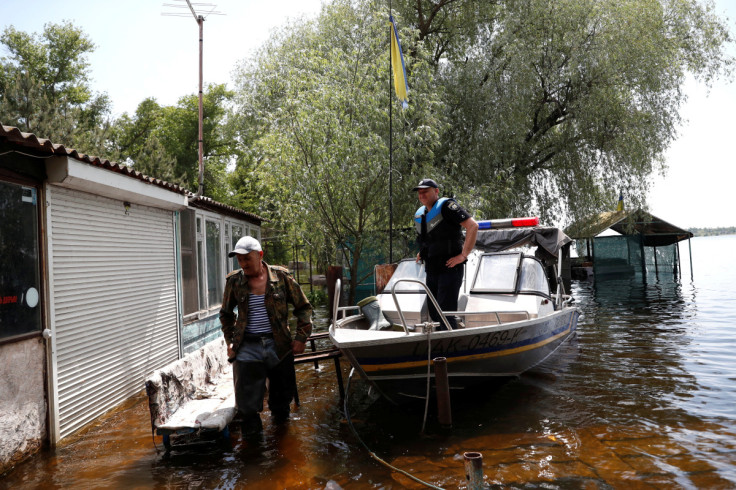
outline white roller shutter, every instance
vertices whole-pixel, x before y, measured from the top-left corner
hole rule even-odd
[[[145,377],[154,370],[178,358],[176,275],[174,231],[172,212],[133,203],[127,216],[122,202],[56,186],[48,186],[51,262],[50,260],[51,304],[55,346],[55,365],[59,439],[63,438],[129,397],[141,391]]]

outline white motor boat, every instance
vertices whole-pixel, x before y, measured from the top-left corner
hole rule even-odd
[[[439,323],[431,321],[428,311],[429,302],[437,303],[424,284],[424,267],[411,259],[401,261],[382,293],[355,307],[334,307],[330,338],[360,375],[388,399],[398,403],[404,396],[423,397],[427,394],[427,379],[435,375],[429,368],[432,359],[445,357],[450,389],[463,389],[490,381],[517,376],[545,360],[575,333],[579,312],[571,303],[571,297],[564,294],[558,272],[554,276],[557,289],[551,289],[547,269],[555,269],[554,265],[547,267],[539,258],[514,249],[526,245],[540,247],[542,256],[549,258],[557,257],[556,269],[560,269],[562,247],[572,241],[558,228],[534,227],[480,230],[473,259],[466,268],[466,277],[459,299],[458,311],[441,311],[441,321],[449,330],[438,330]],[[446,318],[451,315],[456,316],[458,328],[451,331]]]

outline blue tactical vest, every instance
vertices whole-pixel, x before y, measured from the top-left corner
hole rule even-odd
[[[416,212],[414,218],[414,223],[418,236],[418,242],[420,249],[420,255],[425,260],[431,258],[456,256],[461,253],[464,243],[461,226],[443,219],[441,210],[443,205],[450,198],[440,198],[425,215],[426,206],[421,206]],[[425,216],[426,222],[426,233],[422,229],[422,217]]]

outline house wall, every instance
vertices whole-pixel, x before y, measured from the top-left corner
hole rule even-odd
[[[45,347],[43,339],[39,337],[0,345],[0,419],[0,475],[41,448],[46,437],[47,404],[45,394]]]

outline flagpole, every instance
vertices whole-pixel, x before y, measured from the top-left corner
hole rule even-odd
[[[391,40],[393,25],[391,25],[389,29],[389,95],[388,99],[389,103],[389,263],[393,263],[393,206],[392,183],[392,131],[392,96],[391,89],[392,77]],[[389,0],[389,15],[392,16],[392,1]]]

